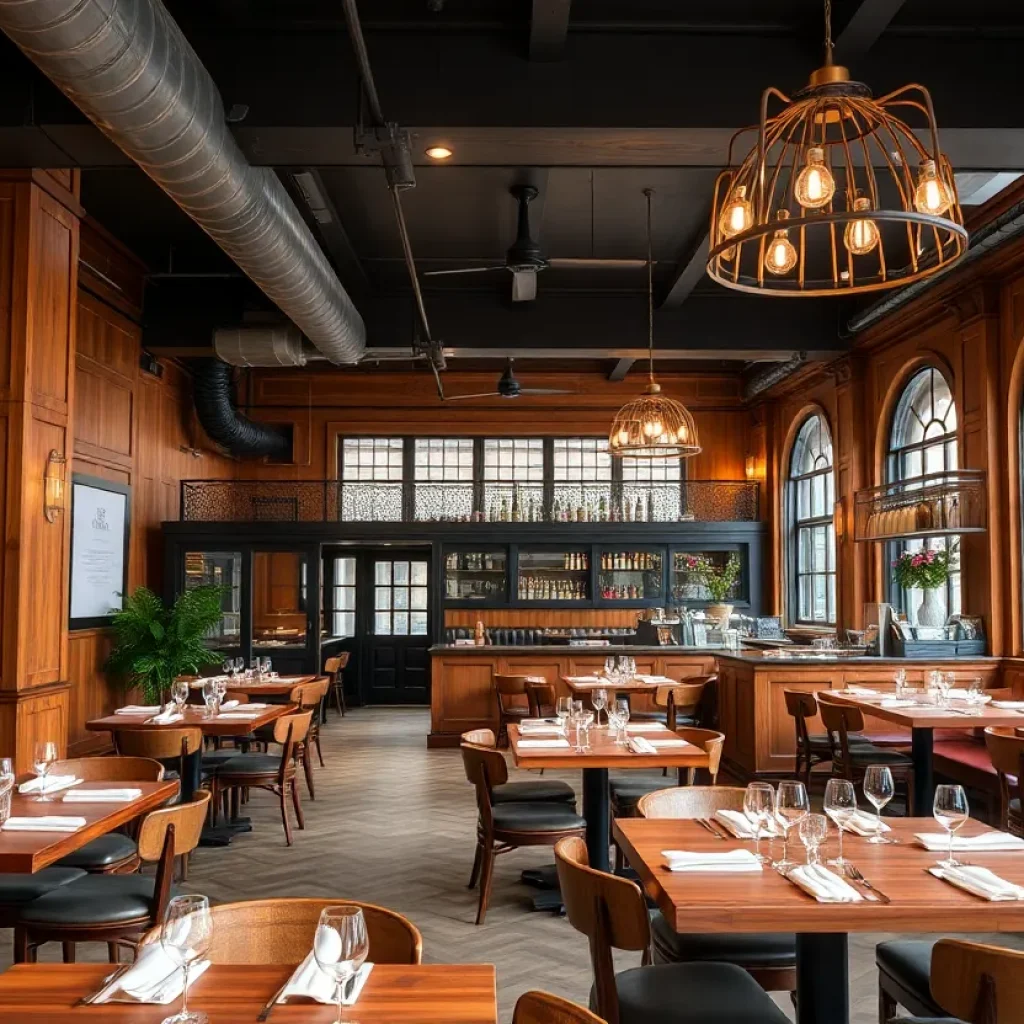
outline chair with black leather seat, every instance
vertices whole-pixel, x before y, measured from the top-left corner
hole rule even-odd
[[[531,682],[546,682],[542,677],[519,675],[494,674],[492,678],[497,703],[498,719],[497,741],[499,746],[508,746],[508,736],[507,729],[509,724],[516,724],[521,720],[531,715],[528,701],[527,684]]]
[[[491,793],[508,782],[508,768],[500,750],[463,743],[461,749],[466,776],[475,786],[478,814],[476,853],[469,888],[479,881],[480,892],[476,924],[483,924],[490,897],[496,855],[524,846],[552,846],[566,836],[585,835],[585,820],[576,813],[574,805],[559,801],[509,801],[494,804]]]
[[[344,688],[344,671],[348,664],[352,652],[344,651],[338,655],[327,659],[324,666],[324,671],[330,678],[326,704],[330,703],[332,697],[336,709],[341,717],[345,716],[347,709]]]
[[[1024,836],[1024,815],[1022,811],[1022,797],[1024,793],[1024,735],[1018,733],[1015,727],[1005,726],[991,726],[984,729],[986,747],[998,777],[1000,800],[1000,828],[1019,836]]]
[[[810,734],[807,722],[818,715],[818,704],[812,692],[789,689],[783,689],[787,713],[794,719],[796,748],[795,775],[803,780],[806,786],[810,787],[812,770],[818,764],[828,763],[831,759],[831,747],[828,734]]]
[[[660,685],[656,687],[653,700],[657,710],[631,712],[631,719],[638,721],[659,721],[673,729],[682,726],[698,726],[702,724],[699,720],[699,712],[706,685],[717,679],[716,675],[693,677],[672,685]]]
[[[34,961],[39,946],[52,941],[63,942],[65,962],[73,961],[77,942],[106,942],[112,961],[116,959],[117,946],[126,943],[134,946],[138,938],[162,920],[167,903],[171,896],[175,859],[192,851],[198,844],[210,799],[209,791],[198,790],[193,801],[149,812],[142,821],[138,837],[138,854],[142,863],[156,863],[156,874],[84,875],[41,896],[22,909],[15,927],[15,962]]]
[[[509,782],[491,788],[491,804],[498,804],[511,802],[550,801],[569,804],[576,808],[576,793],[568,783],[558,780],[540,779],[517,782]],[[493,731],[489,729],[474,729],[461,734],[461,743],[496,750],[496,740]],[[470,783],[475,784],[475,778],[469,778]]]
[[[767,991],[795,991],[796,985],[795,935],[791,933],[770,933],[732,934],[678,933],[672,929],[659,910],[650,912],[654,963],[692,962],[712,960],[736,964],[748,972]],[[689,786],[668,788],[642,796],[637,806],[637,816],[651,818],[684,819],[710,818],[719,810],[743,810],[745,789],[739,787]]]
[[[820,716],[829,739],[832,765],[832,775],[857,783],[863,780],[867,767],[871,765],[884,765],[890,768],[896,787],[903,786],[905,792],[907,813],[913,805],[913,785],[914,765],[911,757],[892,748],[877,746],[869,742],[854,743],[850,734],[864,731],[864,716],[859,708],[841,701],[823,690],[816,694]]]
[[[612,956],[614,949],[646,953],[652,944],[647,904],[641,889],[633,881],[590,868],[585,841],[576,837],[560,840],[554,851],[563,901],[569,923],[588,938],[594,978],[590,1007],[608,1024],[769,1024],[785,1024],[787,1017],[748,973],[734,964],[718,962],[665,963],[638,967],[615,974]]]
[[[281,753],[241,753],[221,763],[210,778],[213,795],[212,807],[215,820],[219,811],[219,802],[222,798],[226,804],[225,811],[231,818],[237,816],[240,790],[264,789],[278,796],[287,846],[292,846],[292,829],[286,803],[290,795],[299,829],[305,829],[304,819],[297,782],[298,763],[297,752],[305,741],[313,711],[305,711],[279,717],[273,724],[273,741],[282,747]]]
[[[945,1012],[932,997],[930,986],[931,958],[937,939],[901,939],[881,943],[876,946],[876,962],[879,988],[878,999],[880,1024],[885,1024],[897,1015],[897,1003],[920,1018],[936,1018],[946,1016]]]
[[[550,718],[556,714],[557,694],[555,686],[548,681],[531,680],[526,683],[526,688],[530,717],[537,718]]]
[[[165,778],[184,779],[186,771],[186,759],[201,749],[203,739],[201,730],[193,726],[179,727],[172,726],[151,729],[127,728],[113,730],[113,739],[116,752],[119,756],[146,758],[160,762],[165,767]]]
[[[54,763],[49,771],[54,775],[72,775],[84,781],[121,782],[160,782],[164,777],[164,766],[151,758],[114,756],[71,759]],[[139,867],[137,844],[130,834],[114,831],[98,837],[58,861],[57,867],[79,868],[90,873],[109,874],[131,873]]]
[[[52,866],[33,873],[0,873],[0,928],[15,928],[22,910],[34,901],[56,889],[86,877],[88,873],[78,868]]]

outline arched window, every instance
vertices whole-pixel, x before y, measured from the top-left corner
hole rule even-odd
[[[896,407],[890,436],[887,471],[888,482],[911,483],[922,476],[958,469],[957,412],[949,384],[938,369],[927,367],[916,372],[909,380]],[[891,558],[905,552],[927,548],[950,550],[952,571],[945,588],[939,588],[937,594],[947,616],[961,612],[959,557],[959,538],[946,536],[903,541],[891,545]],[[891,582],[889,599],[912,618],[923,597],[921,590],[903,590]]]
[[[833,518],[834,486],[832,443],[827,424],[821,415],[813,414],[804,421],[797,434],[790,459],[788,488],[789,548],[790,583],[789,588],[789,619],[794,624],[830,625],[836,622],[836,550]]]

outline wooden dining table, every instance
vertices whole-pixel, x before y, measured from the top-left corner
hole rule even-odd
[[[364,1024],[497,1024],[496,976],[493,964],[457,964],[402,965],[378,964],[373,968],[355,1005],[346,1009],[348,1018]],[[181,1001],[169,1006],[118,1003],[78,1006],[76,1001],[98,990],[111,969],[109,964],[18,964],[0,975],[0,1024],[60,1024],[79,1020],[93,1024],[158,1024],[176,1011]],[[189,987],[189,1007],[207,1012],[213,1024],[252,1024],[295,967],[276,965],[213,965]],[[334,1024],[337,1008],[303,999],[273,1006],[270,1024]]]
[[[564,676],[563,680],[575,698],[589,697],[595,689],[605,689],[611,693],[628,695],[643,693],[654,694],[659,686],[669,686],[678,685],[675,681],[667,677],[649,676],[642,679],[635,677],[617,682],[599,677],[586,677]]]
[[[70,833],[0,830],[0,872],[34,873],[52,864],[97,838],[162,805],[176,795],[179,785],[176,780],[156,782],[84,782],[70,789],[57,792],[48,801],[38,801],[35,795],[23,795],[15,790],[11,796],[11,817],[66,816],[84,818],[87,824]],[[141,791],[141,795],[133,800],[121,802],[63,802],[62,798],[67,791],[79,794],[112,788],[133,788]]]
[[[319,677],[315,675],[289,675],[263,680],[253,679],[247,680],[243,677],[228,680],[228,690],[234,693],[242,693],[257,701],[262,697],[287,697],[296,686],[312,682]],[[195,690],[200,690],[204,682],[203,678],[190,681],[190,689]]]
[[[1024,715],[1019,710],[993,708],[991,703],[971,706],[965,700],[951,699],[947,708],[931,703],[923,703],[925,696],[920,690],[914,698],[922,702],[910,707],[883,707],[883,702],[895,698],[891,691],[874,695],[854,694],[832,691],[829,696],[858,708],[865,714],[896,724],[911,731],[911,754],[914,765],[914,797],[912,813],[918,816],[931,814],[934,795],[934,729],[968,729],[999,725],[1024,726]]]
[[[753,846],[750,841],[718,839],[695,820],[616,818],[613,833],[629,864],[635,869],[648,896],[655,901],[670,925],[679,932],[708,933],[749,933],[791,931],[796,933],[798,1024],[846,1024],[849,1020],[848,932],[946,933],[951,932],[1018,932],[1024,929],[1024,901],[990,902],[969,894],[927,872],[942,856],[918,846],[912,837],[915,832],[940,833],[934,818],[884,818],[898,844],[876,845],[848,832],[844,837],[845,857],[892,902],[820,903],[770,867],[751,873],[689,873],[668,871],[664,850],[716,853]],[[1018,852],[973,852],[958,855],[990,869],[1009,881],[1024,885],[1024,857]],[[994,830],[971,819],[957,835],[975,835]],[[834,828],[822,859],[837,853]],[[790,859],[802,859],[803,848],[790,842]]]

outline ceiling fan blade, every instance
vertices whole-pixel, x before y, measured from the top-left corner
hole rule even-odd
[[[491,392],[487,393],[445,396],[445,401],[451,401],[475,399],[479,399],[493,397],[501,397],[500,392]]]
[[[642,259],[592,258],[551,258],[547,261],[550,267],[580,267],[603,268],[642,268],[646,266],[646,261]]]
[[[483,267],[477,267],[428,271],[423,272],[422,276],[436,276],[475,273],[507,269],[505,264]]]
[[[539,388],[520,388],[519,395],[568,395],[577,394],[577,392],[568,390]]]
[[[512,297],[512,302],[531,301],[536,298],[537,290],[537,273],[532,271],[518,271],[513,274]]]

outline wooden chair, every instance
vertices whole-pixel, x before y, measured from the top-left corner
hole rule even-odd
[[[311,710],[283,716],[273,723],[273,740],[282,746],[282,754],[260,753],[239,754],[223,762],[216,770],[211,779],[215,819],[218,812],[218,800],[224,800],[224,811],[232,817],[237,817],[239,790],[264,789],[278,796],[287,845],[292,845],[292,830],[287,808],[287,799],[290,794],[299,829],[304,829],[304,819],[297,783],[297,751],[306,738],[312,716]]]
[[[678,726],[696,726],[704,724],[699,720],[699,712],[705,688],[711,682],[718,676],[710,675],[690,678],[673,685],[657,686],[654,693],[654,704],[659,710],[651,712],[638,712],[630,716],[638,721],[659,720],[673,730]]]
[[[905,791],[907,815],[913,805],[913,761],[911,757],[891,748],[881,747],[868,742],[857,743],[851,742],[851,733],[863,732],[864,718],[860,709],[839,700],[824,690],[816,694],[820,715],[829,739],[833,776],[847,779],[855,783],[861,782],[869,765],[884,765],[889,767],[896,785],[902,785]]]
[[[1024,800],[1024,735],[1018,733],[1014,727],[1004,726],[985,728],[984,732],[986,747],[998,777],[999,793],[999,820],[1001,828],[1019,836],[1024,836]]]
[[[494,863],[497,855],[520,847],[541,845],[552,846],[565,836],[581,836],[585,834],[585,822],[575,811],[574,805],[552,800],[493,802],[492,792],[508,783],[508,768],[500,750],[464,744],[461,748],[466,776],[475,786],[478,809],[477,847],[470,882],[470,889],[479,880],[480,892],[476,924],[483,924],[490,897]]]
[[[496,696],[498,713],[498,725],[497,740],[499,746],[508,746],[508,724],[514,724],[531,714],[528,701],[527,684],[531,682],[545,682],[544,678],[528,676],[493,674],[493,683]]]
[[[171,894],[175,859],[191,852],[198,844],[210,801],[210,792],[198,789],[193,801],[153,811],[146,815],[139,830],[138,854],[142,863],[156,863],[156,874],[89,875],[40,897],[22,910],[15,931],[15,962],[34,962],[39,946],[51,941],[63,942],[65,962],[74,962],[76,942],[106,941],[111,962],[117,960],[117,947],[126,942],[134,947],[138,937],[161,922]]]
[[[156,761],[146,757],[91,757],[54,762],[50,769],[52,775],[72,775],[85,781],[120,782],[160,782],[164,776],[164,767]],[[121,874],[134,872],[140,864],[137,845],[132,836],[121,831],[114,831],[98,837],[58,861],[57,867],[79,868],[90,873],[105,874]],[[188,870],[183,866],[183,874]]]
[[[615,974],[612,955],[614,949],[649,953],[651,937],[647,904],[641,889],[631,880],[590,868],[584,839],[575,837],[560,840],[554,851],[563,901],[569,923],[588,938],[594,979],[593,1009],[607,1024],[648,1024],[653,1020],[671,1020],[676,1024],[782,1024],[788,1019],[750,975],[732,963],[694,962],[642,966]]]
[[[202,749],[202,731],[196,727],[166,727],[158,729],[115,729],[112,735],[116,752],[121,756],[157,760],[175,772],[179,779],[184,779],[186,772],[186,759]]]
[[[324,670],[330,678],[329,685],[328,702],[333,695],[335,707],[341,717],[345,716],[347,709],[344,688],[343,673],[348,664],[352,652],[344,651],[338,655],[327,659],[325,663]]]
[[[214,965],[252,964],[267,965],[292,965],[300,963],[311,950],[318,921],[323,909],[336,906],[357,906],[362,909],[368,936],[370,962],[393,964],[420,964],[422,955],[422,937],[418,929],[406,918],[386,908],[342,898],[281,898],[222,904],[211,908],[214,926],[212,943],[207,956]],[[156,927],[143,938],[143,945],[160,939],[160,928]]]
[[[795,776],[804,780],[806,786],[810,789],[812,768],[817,764],[829,762],[831,758],[831,745],[827,734],[810,734],[807,724],[808,720],[818,715],[818,704],[813,693],[801,690],[783,689],[787,713],[794,719],[796,746]]]
[[[650,916],[654,963],[692,962],[712,960],[735,964],[743,968],[767,991],[796,991],[795,935],[791,933],[723,934],[676,933],[659,911]],[[740,787],[690,786],[672,787],[644,795],[636,806],[639,817],[687,819],[712,817],[719,810],[743,810],[745,789]]]
[[[556,714],[557,694],[555,686],[551,682],[531,680],[526,683],[526,690],[530,717],[539,718],[547,718],[552,717]]]
[[[306,784],[311,800],[316,800],[312,770],[312,751],[315,746],[320,766],[325,767],[320,740],[320,729],[323,705],[332,681],[326,677],[321,677],[311,682],[304,684],[292,691],[296,698],[295,702],[302,712],[309,711],[311,715],[310,724],[306,737],[298,748],[296,754],[303,767]]]
[[[525,992],[517,1001],[512,1024],[605,1024],[602,1020],[587,1009],[560,997],[539,991]]]

